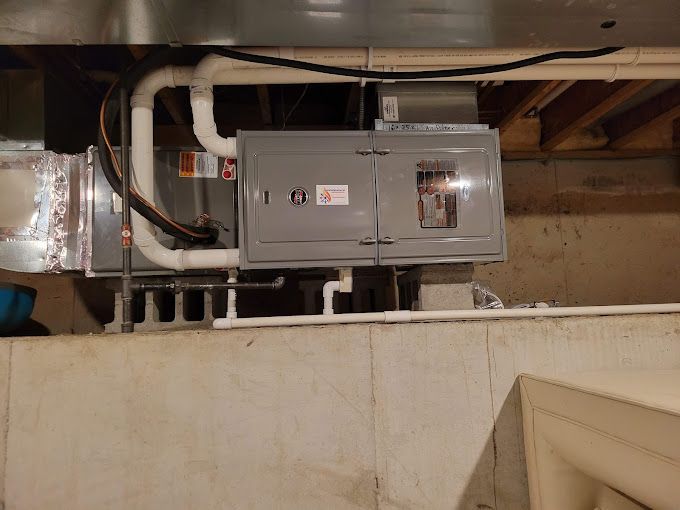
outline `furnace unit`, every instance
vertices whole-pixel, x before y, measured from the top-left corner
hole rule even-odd
[[[506,255],[498,131],[486,129],[456,132],[344,131],[338,132],[238,132],[240,240],[241,269],[324,267],[502,261]]]

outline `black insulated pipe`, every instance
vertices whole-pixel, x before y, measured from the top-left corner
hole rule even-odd
[[[122,316],[121,333],[129,333],[134,332],[132,275],[131,258],[132,243],[131,220],[130,191],[129,187],[130,181],[129,148],[130,128],[128,91],[124,86],[119,89],[120,106],[120,134],[122,197],[122,215],[121,234],[122,256],[123,265],[121,278],[122,282],[121,296],[122,300]]]
[[[285,285],[285,277],[281,276],[275,279],[271,282],[240,282],[230,283],[226,282],[204,283],[191,283],[178,281],[161,283],[139,283],[132,286],[133,290],[138,292],[151,291],[168,291],[176,293],[195,290],[207,291],[214,290],[279,290]]]

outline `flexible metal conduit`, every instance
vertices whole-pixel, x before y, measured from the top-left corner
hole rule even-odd
[[[392,311],[369,313],[354,313],[327,315],[308,315],[241,318],[234,319],[220,318],[214,320],[213,325],[214,329],[238,329],[242,328],[288,326],[344,324],[361,323],[401,323],[431,321],[445,321],[507,319],[550,317],[596,316],[670,313],[680,313],[680,303],[663,304],[624,305],[550,308],[469,310],[427,311]]]

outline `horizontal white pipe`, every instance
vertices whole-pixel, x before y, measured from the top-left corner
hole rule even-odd
[[[576,49],[568,48],[545,49],[541,48],[372,48],[372,64],[376,66],[400,66],[427,65],[443,67],[450,66],[475,66],[501,64],[537,56],[550,52]],[[240,52],[292,59],[316,64],[340,67],[367,67],[369,60],[369,48],[269,47],[236,48]],[[651,48],[628,47],[611,54],[592,58],[578,60],[579,64],[597,65],[602,64],[636,65],[641,64],[667,64],[680,63],[680,48],[669,47]],[[262,67],[268,65],[229,59],[234,69]],[[547,63],[560,65],[563,61],[555,60]]]
[[[132,171],[138,192],[150,202],[154,204],[153,127],[153,107],[155,94],[164,87],[174,87],[178,85],[175,81],[175,69],[170,65],[147,74],[138,84],[131,98],[131,132],[132,144],[131,151]],[[135,212],[132,217],[133,237],[135,243],[146,258],[159,266],[177,271],[192,269],[206,269],[239,267],[239,249],[173,250],[160,244],[157,239],[155,226],[143,217]]]
[[[666,304],[619,305],[601,306],[505,309],[429,311],[392,311],[369,313],[356,313],[325,315],[308,315],[241,318],[236,319],[220,318],[214,320],[213,325],[214,329],[230,329],[260,327],[343,324],[358,323],[398,323],[432,321],[478,320],[520,318],[594,316],[645,314],[680,313],[680,303],[670,303]]]
[[[540,64],[519,69],[488,74],[412,80],[394,80],[366,79],[370,81],[478,81],[484,80],[495,81],[542,80],[604,80],[627,79],[680,79],[680,64],[654,64],[631,66],[621,66],[608,64],[600,65],[588,65],[568,64],[554,65]],[[214,78],[214,85],[276,84],[353,82],[360,82],[362,78],[333,75],[297,69],[274,67],[255,69],[245,69],[237,72],[224,70],[217,72]],[[374,71],[424,71],[439,70],[442,66],[373,66]],[[457,66],[450,69],[461,68]]]
[[[191,93],[190,97],[194,121],[194,132],[201,145],[208,151],[221,157],[236,157],[236,144],[234,139],[219,136],[213,113],[213,85],[311,83],[360,82],[361,78],[334,75],[304,70],[260,65],[253,67],[240,66],[232,59],[212,54],[203,58],[196,67],[190,82]],[[522,80],[595,80],[680,78],[680,64],[639,64],[642,53],[636,53],[636,61],[630,60],[625,64],[584,64],[579,61],[566,61],[562,64],[542,64],[503,72],[470,76],[435,78],[430,81]],[[412,57],[400,59],[397,51],[390,59],[386,57],[382,65],[373,65],[372,70],[389,71],[405,70],[410,71],[424,71],[440,69],[442,65],[422,65],[428,59]],[[347,67],[348,61],[337,56],[334,65]],[[453,69],[466,66],[447,65]],[[382,81],[375,78],[366,81]]]

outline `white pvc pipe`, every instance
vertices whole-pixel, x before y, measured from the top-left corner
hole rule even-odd
[[[190,84],[191,92],[190,97],[194,122],[194,133],[201,144],[207,151],[222,157],[236,157],[236,139],[221,137],[217,132],[213,109],[214,99],[212,85],[310,83],[361,82],[361,78],[333,75],[304,70],[249,64],[212,54],[201,59],[194,72]],[[618,79],[680,79],[680,63],[640,64],[643,60],[657,61],[662,58],[680,62],[680,51],[669,49],[648,55],[636,48],[634,55],[616,56],[622,63],[613,58],[614,63],[599,63],[602,57],[586,60],[598,63],[583,63],[579,61],[559,61],[573,63],[542,64],[496,73],[456,77],[434,78],[428,81],[524,80],[603,80],[612,81]],[[380,65],[373,57],[372,70],[393,71],[399,70],[418,71],[436,70],[443,66],[453,69],[460,68],[462,52],[445,52],[434,49],[429,56],[434,55],[438,65],[429,64],[427,50],[411,50],[411,55],[404,55],[407,50],[395,50],[384,54]],[[332,53],[333,65],[347,67],[353,64],[364,65],[363,57],[354,49],[350,55],[328,49],[326,53]],[[285,56],[296,56],[296,51],[305,55],[304,59],[310,62],[324,61],[322,50],[304,52],[294,47]],[[520,55],[504,52],[499,61],[516,60]],[[477,50],[473,52],[475,58],[485,55],[493,55],[493,50]],[[281,56],[281,49],[272,49],[269,53],[277,53]],[[382,81],[375,78],[366,81]]]
[[[544,80],[607,80],[612,81],[618,79],[680,79],[680,64],[656,64],[629,66],[606,64],[602,65],[570,64],[540,64],[519,69],[494,73],[453,77],[410,80],[378,79],[368,78],[367,81],[384,81],[388,82],[403,81],[476,81],[487,80],[491,81]],[[360,82],[361,78],[342,76],[289,68],[270,67],[268,68],[246,69],[237,72],[221,69],[214,77],[214,85],[276,84]],[[429,71],[442,69],[442,66],[432,66],[414,65],[412,66],[373,66],[371,70],[388,72],[395,71]],[[458,69],[463,67],[453,66],[449,69]]]
[[[228,289],[227,294],[227,308],[226,317],[232,319],[237,318],[237,311],[236,307],[237,291],[234,289]],[[230,269],[229,274],[228,283],[237,283],[237,269]]]
[[[328,281],[324,284],[322,289],[323,301],[323,315],[334,315],[333,303],[334,293],[340,291],[340,281],[334,280],[336,281]]]
[[[680,303],[669,303],[667,304],[619,305],[603,306],[508,309],[428,311],[392,311],[369,313],[356,313],[325,315],[308,315],[261,317],[231,319],[227,318],[214,319],[213,325],[214,329],[235,329],[257,327],[319,325],[361,323],[401,323],[427,321],[445,321],[553,317],[594,316],[646,314],[680,313]]]
[[[425,65],[442,67],[457,66],[473,66],[501,64],[537,56],[553,51],[574,50],[580,48],[556,48],[552,49],[536,48],[371,48],[371,63],[375,66],[402,66]],[[341,67],[366,67],[369,62],[369,48],[280,47],[244,47],[235,49],[241,52],[290,59],[317,64]],[[631,65],[680,63],[680,48],[670,47],[647,48],[637,47],[628,47],[614,53],[597,57],[577,60],[579,64],[595,65],[606,64]],[[231,60],[233,69],[244,69],[268,66],[263,64],[235,60]],[[560,64],[560,61],[549,61],[548,65]]]
[[[176,73],[171,65],[147,74],[138,84],[131,98],[131,132],[132,142],[131,153],[133,181],[139,193],[150,202],[154,204],[153,131],[153,110],[155,94],[164,87],[176,87],[175,75],[182,77],[182,73]],[[156,230],[153,224],[137,213],[133,211],[132,222],[134,241],[144,256],[152,262],[162,267],[179,271],[190,269],[205,269],[239,267],[239,249],[172,250],[160,244],[156,237]]]

